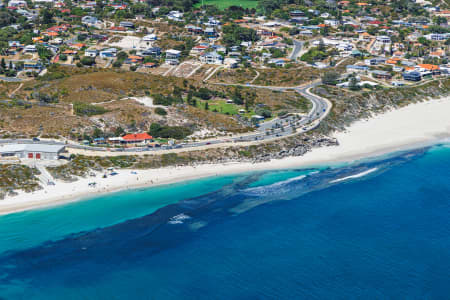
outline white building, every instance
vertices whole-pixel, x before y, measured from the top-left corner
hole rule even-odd
[[[179,59],[181,55],[181,51],[176,50],[172,49],[166,51],[166,57],[165,59],[166,63],[170,64],[171,65],[176,65],[179,63]]]
[[[81,20],[82,24],[87,26],[89,27],[93,27],[100,28],[102,23],[96,17],[90,16],[84,16]]]
[[[98,54],[99,53],[98,50],[94,49],[89,49],[85,50],[85,51],[84,55],[88,57],[92,57],[95,58]]]
[[[25,6],[27,5],[26,1],[22,0],[11,0],[10,2],[9,0],[8,6],[13,7],[18,7]]]
[[[390,44],[391,42],[391,40],[389,36],[378,36],[376,37],[376,41],[377,43],[386,44]]]
[[[445,41],[450,35],[446,34],[430,33],[432,34],[425,35],[426,39],[433,41]]]
[[[324,24],[332,27],[338,27],[339,25],[339,21],[337,20],[326,20],[325,19]]]
[[[223,64],[223,62],[224,60],[222,56],[216,52],[211,52],[201,55],[200,60],[200,61],[207,64],[214,64],[219,65]]]
[[[25,45],[23,52],[26,53],[36,53],[37,51],[37,49],[35,45],[27,45],[26,47]]]
[[[156,34],[149,34],[145,36],[141,39],[145,42],[149,42],[156,41],[157,39],[157,38]]]
[[[0,147],[0,155],[2,158],[15,157],[22,159],[34,159],[38,160],[41,159],[50,160],[54,160],[58,159],[60,155],[65,149],[65,145],[59,145],[37,144],[7,144]]]

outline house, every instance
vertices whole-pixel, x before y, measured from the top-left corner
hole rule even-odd
[[[240,46],[239,46],[235,45],[237,46],[232,46],[230,49],[231,52],[239,52],[240,48]]]
[[[76,55],[77,53],[77,51],[69,49],[64,51],[63,50],[62,54],[69,55]]]
[[[61,45],[63,43],[63,39],[61,38],[56,38],[49,41],[49,43],[53,45]]]
[[[391,79],[392,77],[392,76],[389,72],[385,71],[377,70],[373,70],[375,71],[371,71],[373,77],[379,79]]]
[[[206,53],[200,56],[200,61],[207,64],[214,64],[219,65],[223,64],[224,59],[223,58],[221,55],[216,52],[208,52],[210,53]]]
[[[193,55],[198,55],[202,53],[210,47],[206,45],[198,45],[196,46],[195,46],[191,49],[190,54]]]
[[[161,48],[157,47],[151,47],[153,48],[149,48],[140,52],[140,55],[145,56],[150,56],[157,57],[161,55]]]
[[[33,71],[39,71],[43,69],[43,67],[41,63],[37,61],[25,61],[24,64],[24,70]]]
[[[241,55],[241,53],[239,52],[231,52],[227,55],[231,58],[239,58]],[[263,54],[264,56],[264,53]]]
[[[429,56],[433,58],[441,58],[445,56],[445,52],[443,50],[439,49],[440,50],[437,50],[433,52],[431,52]]]
[[[146,133],[138,133],[136,134],[128,134],[122,137],[116,138],[112,138],[108,139],[109,142],[113,144],[137,145],[144,145],[152,141],[153,137]]]
[[[366,66],[354,65],[347,65],[346,68],[347,72],[358,72],[356,73],[362,72],[366,72],[370,69]]]
[[[33,144],[7,144],[0,147],[0,157],[5,158],[11,157],[15,157],[21,159],[34,159],[38,160],[42,159],[49,160],[56,160],[60,157],[61,153],[65,151],[65,145]]]
[[[87,26],[90,27],[95,27],[99,24],[99,20],[95,17],[91,16],[83,16],[81,20],[82,24]]]
[[[8,6],[11,7],[25,7],[27,5],[26,1],[22,0],[11,0],[10,2],[9,0]]]
[[[101,51],[100,50],[99,56],[102,58],[111,58],[115,57],[117,53],[117,49],[115,48],[107,48],[109,49],[105,49]]]
[[[18,41],[8,41],[8,47],[11,48],[23,48],[23,45]]]
[[[149,63],[145,63],[143,66],[146,68],[153,68],[157,67],[157,64],[152,62],[147,62]]]
[[[362,57],[363,55],[364,54],[360,51],[356,49],[354,50],[352,50],[351,55],[354,57]]]
[[[263,24],[263,26],[268,27],[276,27],[280,26],[280,23],[273,21],[269,21],[271,22],[267,22]]]
[[[84,53],[85,56],[90,57],[94,57],[94,58],[99,55],[97,54],[99,53],[98,50],[94,49],[86,49]]]
[[[268,64],[275,64],[277,66],[282,67],[286,65],[286,64],[290,62],[290,60],[286,58],[273,58],[275,59],[270,59],[268,62]]]
[[[123,32],[127,31],[127,28],[126,27],[118,26],[113,26],[109,28],[110,31],[117,32]]]
[[[211,48],[215,50],[213,51],[225,53],[227,50],[225,46],[219,45],[212,45]]]
[[[26,47],[25,45],[23,52],[26,53],[36,53],[37,51],[37,47],[34,45],[27,45]]]
[[[324,24],[332,27],[338,27],[340,22],[337,20],[326,20],[325,19]]]
[[[405,72],[401,75],[403,75],[403,79],[409,81],[421,81],[422,78],[421,73],[414,71],[410,72]]]
[[[84,47],[86,47],[86,44],[84,43],[75,43],[77,44],[72,44],[70,45],[73,49],[80,50]]]
[[[373,37],[374,36],[372,36],[368,33],[366,32],[362,32],[364,33],[359,34],[359,40],[366,42],[370,42]]]
[[[432,33],[427,35],[426,34],[426,39],[433,41],[445,41],[450,35],[446,34]]]
[[[386,62],[386,58],[382,57],[374,57],[376,58],[365,59],[364,62],[367,66],[374,66],[380,64],[382,64]]]
[[[208,17],[208,21],[203,24],[207,26],[211,26],[215,27],[221,25],[221,21],[216,19],[217,18],[212,17]]]
[[[303,30],[298,34],[305,36],[312,36],[313,34],[314,33],[310,30]]]
[[[203,29],[201,27],[190,25],[186,25],[185,27],[188,31],[189,33],[198,34],[203,34]]]
[[[309,19],[308,17],[294,17],[289,20],[290,23],[298,24],[302,24],[306,23]]]
[[[414,68],[418,71],[422,73],[429,72],[433,75],[438,75],[441,73],[438,65],[428,64],[419,64]]]
[[[157,38],[156,34],[150,34],[145,36],[141,39],[145,42],[149,42],[156,41],[157,39]]]
[[[171,11],[167,14],[167,18],[170,20],[179,22],[182,21],[183,21],[183,13],[178,11]]]
[[[289,12],[291,18],[292,17],[300,17],[305,16],[305,13],[303,11],[299,10],[294,10]]]
[[[224,60],[224,64],[229,68],[237,68],[239,63],[239,59],[233,58],[225,58]]]
[[[131,55],[123,62],[126,64],[139,64],[143,62],[143,57],[135,55]]]
[[[218,35],[214,27],[209,27],[205,29],[204,33],[206,37],[211,38],[216,38]]]
[[[181,55],[181,51],[176,50],[172,49],[166,51],[166,57],[165,59],[166,63],[170,64],[171,65],[176,65],[179,63],[179,59]]]
[[[391,40],[389,36],[377,36],[376,39],[377,42],[383,44],[390,44],[391,42]]]
[[[119,24],[120,27],[130,28],[134,28],[134,24],[133,22],[125,21],[121,21]]]

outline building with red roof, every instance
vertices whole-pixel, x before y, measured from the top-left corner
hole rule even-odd
[[[149,142],[152,141],[153,137],[146,133],[137,133],[135,134],[128,134],[122,137],[122,139],[123,143],[130,144],[144,144]]]

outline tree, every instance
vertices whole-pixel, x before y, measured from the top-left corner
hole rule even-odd
[[[357,79],[355,77],[351,77],[349,83],[349,89],[353,91],[357,91],[361,89],[361,88],[358,84]]]
[[[322,83],[329,85],[336,85],[337,83],[338,77],[339,79],[339,75],[337,72],[333,71],[331,71],[324,73],[324,75],[322,77]]]
[[[115,68],[120,68],[122,65],[123,64],[119,61],[115,61],[112,66]]]
[[[94,139],[95,138],[99,138],[104,136],[104,134],[103,132],[100,128],[96,127],[95,128],[92,135]]]
[[[2,69],[6,69],[6,65],[4,57],[3,59],[2,57],[0,65]]]
[[[118,137],[122,136],[126,133],[125,132],[123,128],[119,126],[119,127],[116,128],[114,132],[114,135]]]
[[[239,86],[236,86],[234,90],[232,98],[235,104],[240,105],[244,104],[243,103],[243,99],[241,91],[243,89]]]
[[[84,56],[80,61],[83,65],[90,66],[94,65],[95,63],[95,58],[86,56]]]
[[[193,105],[192,101],[193,97],[193,93],[192,90],[189,90],[187,97],[187,100],[186,100],[189,105]]]
[[[54,22],[53,17],[53,13],[50,9],[46,8],[45,8],[40,11],[41,24],[50,24]]]
[[[419,37],[417,41],[423,45],[428,46],[430,43],[431,42],[424,37]]]
[[[163,116],[167,115],[167,112],[164,108],[158,107],[156,108],[155,109],[155,113],[159,115]]]

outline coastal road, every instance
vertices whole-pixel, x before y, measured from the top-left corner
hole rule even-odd
[[[158,152],[162,150],[185,149],[203,147],[211,148],[230,145],[230,143],[259,142],[268,141],[277,139],[295,134],[312,130],[318,126],[320,122],[329,112],[332,106],[331,102],[325,99],[311,93],[310,89],[320,84],[320,80],[304,85],[295,87],[261,86],[248,84],[244,85],[238,84],[220,84],[223,85],[239,85],[252,88],[261,88],[280,91],[293,90],[312,102],[312,108],[306,116],[298,114],[290,114],[282,118],[276,118],[267,122],[262,122],[255,132],[231,137],[226,137],[196,142],[186,143],[170,146],[164,146],[157,148],[114,148],[112,149],[108,148],[83,145],[73,143],[49,140],[11,139],[0,140],[0,144],[17,143],[34,143],[58,145],[65,145],[69,148],[99,153],[112,152],[127,153]]]

